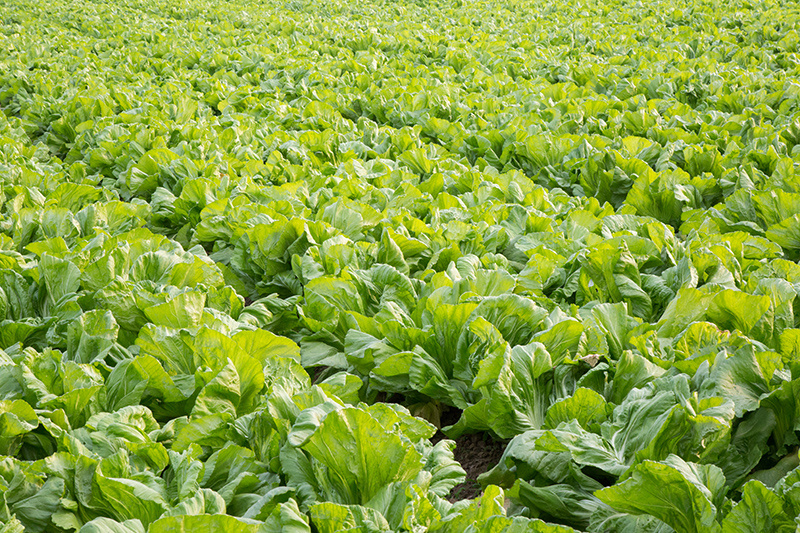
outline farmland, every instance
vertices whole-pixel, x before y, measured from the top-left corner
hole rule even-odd
[[[800,517],[800,7],[793,1],[374,0],[356,1],[200,0],[5,0],[0,7],[0,532],[160,533],[172,531],[494,533],[642,532],[671,533],[794,532]],[[475,472],[470,454],[499,455]]]

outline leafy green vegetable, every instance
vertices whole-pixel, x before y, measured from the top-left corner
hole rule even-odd
[[[800,515],[798,456],[800,441],[800,140],[797,7],[786,0],[666,2],[426,2],[135,0],[84,3],[7,0],[0,7],[0,531],[127,532],[172,530],[472,532],[573,531],[790,531]],[[499,462],[475,473],[471,441],[503,452]],[[477,475],[484,488],[475,498],[456,501]]]

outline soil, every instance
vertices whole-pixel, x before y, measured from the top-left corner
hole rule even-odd
[[[466,472],[466,481],[453,488],[450,493],[449,500],[455,502],[464,499],[473,499],[481,494],[482,488],[477,481],[477,477],[497,465],[507,445],[507,441],[496,441],[487,434],[482,433],[461,436],[455,440],[456,446],[454,453],[455,458]]]

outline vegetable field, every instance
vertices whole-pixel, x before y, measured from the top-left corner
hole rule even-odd
[[[0,10],[0,532],[160,533],[165,532],[696,533],[795,532],[800,514],[800,7],[791,0],[324,0],[3,0]],[[492,464],[470,467],[479,452]]]

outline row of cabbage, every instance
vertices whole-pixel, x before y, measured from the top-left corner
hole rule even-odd
[[[367,532],[794,531],[800,511],[800,264],[800,142],[797,7],[789,2],[575,2],[231,2],[132,0],[93,2],[11,0],[0,11],[0,265],[0,531],[158,532],[179,530]],[[451,490],[466,478],[450,440],[475,431],[509,443],[499,464],[480,478],[485,492],[476,500],[452,501]]]

